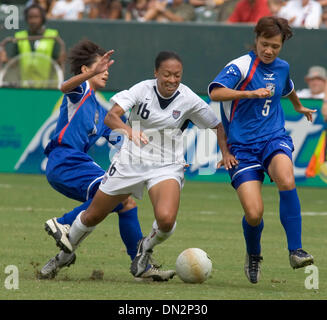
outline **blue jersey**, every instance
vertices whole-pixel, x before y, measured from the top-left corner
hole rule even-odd
[[[289,76],[289,64],[284,60],[277,58],[270,64],[263,64],[252,50],[247,54],[236,59],[227,64],[208,87],[209,94],[216,87],[224,87],[236,90],[255,90],[261,88],[268,88],[271,92],[271,97],[260,99],[244,99],[228,101],[224,101],[220,103],[221,116],[225,131],[228,138],[228,144],[250,144],[269,140],[273,137],[285,134],[285,126],[284,113],[280,101],[281,97],[286,96],[292,92],[294,86]]]
[[[100,105],[95,96],[94,92],[90,87],[88,80],[70,92],[64,95],[62,104],[60,108],[60,113],[54,135],[48,144],[45,150],[45,154],[48,155],[55,147],[60,146],[71,148],[86,153],[89,149],[100,137],[105,137],[109,142],[109,136],[112,130],[104,124],[104,119],[108,111]]]

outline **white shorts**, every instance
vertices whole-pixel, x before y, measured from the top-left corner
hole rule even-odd
[[[113,162],[106,173],[99,187],[101,191],[109,195],[131,194],[138,199],[142,199],[144,187],[148,190],[157,183],[170,179],[175,179],[179,184],[182,190],[184,183],[184,166],[180,164],[173,164],[161,166],[150,166],[140,165],[136,166],[121,164],[118,162]]]

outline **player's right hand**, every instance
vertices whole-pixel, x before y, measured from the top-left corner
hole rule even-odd
[[[133,141],[137,146],[141,146],[141,144],[148,144],[149,141],[147,136],[141,131],[132,130],[130,136],[129,134],[129,139]]]
[[[250,94],[251,98],[267,98],[271,96],[271,91],[269,89],[263,88],[259,88],[259,89],[251,91],[250,90]]]

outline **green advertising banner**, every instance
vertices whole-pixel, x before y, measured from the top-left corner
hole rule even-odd
[[[61,91],[54,90],[4,89],[0,88],[1,104],[0,131],[0,172],[17,173],[44,173],[47,161],[43,151],[55,129],[62,97]],[[285,112],[286,128],[293,140],[295,147],[293,154],[294,170],[297,185],[314,186],[327,186],[327,180],[326,173],[315,170],[309,174],[308,166],[315,152],[319,146],[325,127],[320,111],[322,100],[302,100],[304,106],[317,109],[313,123],[309,123],[304,116],[295,112],[288,99],[283,99],[282,104]],[[189,180],[223,182],[229,182],[229,176],[224,168],[216,170],[216,164],[221,158],[214,133],[210,130],[201,130],[191,125],[184,132],[184,138],[185,158],[189,166],[185,173],[185,177]],[[104,138],[98,140],[95,146],[90,149],[89,154],[97,163],[105,169],[109,166],[113,152]],[[108,109],[109,105],[108,101],[114,93],[110,92],[97,93],[98,98],[103,106]],[[219,103],[209,103],[219,116]],[[264,182],[270,183],[267,177]],[[205,96],[201,96],[205,100],[209,99]]]

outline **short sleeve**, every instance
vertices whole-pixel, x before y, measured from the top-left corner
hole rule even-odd
[[[139,83],[130,88],[130,89],[119,92],[112,97],[110,101],[117,104],[126,112],[132,108],[138,103],[140,94],[142,91],[143,86],[142,83]]]
[[[70,92],[66,94],[68,98],[69,98],[72,103],[77,103],[81,100],[85,93],[87,88],[87,86],[86,81],[79,86],[74,89]]]
[[[292,92],[294,88],[294,84],[292,80],[291,80],[289,76],[288,76],[286,80],[285,86],[283,90],[282,95],[283,97],[287,96]]]
[[[237,65],[233,64],[230,64],[225,67],[208,86],[208,94],[210,95],[211,91],[216,87],[224,87],[232,89],[234,89],[241,80],[242,79],[242,75],[240,70]]]

